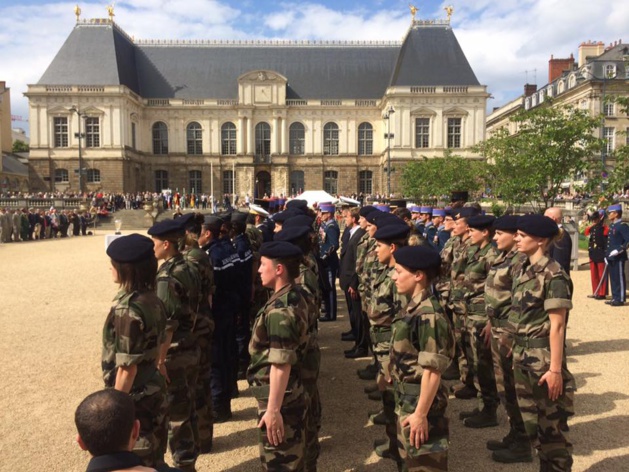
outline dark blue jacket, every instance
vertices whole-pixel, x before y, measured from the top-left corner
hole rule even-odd
[[[621,251],[626,248],[629,243],[629,226],[619,221],[609,225],[608,245],[605,255],[609,257],[610,252],[614,250]],[[620,255],[615,257],[616,260],[627,260],[627,255],[625,250]]]

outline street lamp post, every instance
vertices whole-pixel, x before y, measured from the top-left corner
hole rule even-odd
[[[391,149],[390,151],[391,143],[391,139],[395,136],[390,131],[390,119],[391,115],[396,112],[391,105],[385,113],[384,117],[387,121],[387,133],[385,133],[385,139],[387,139],[387,194],[387,198],[390,198],[391,194]]]
[[[74,134],[78,139],[78,163],[79,167],[78,172],[78,177],[79,193],[82,194],[83,192],[83,172],[82,149],[81,142],[83,137],[85,137],[85,134],[81,132],[81,121],[85,114],[78,110],[77,106],[72,106],[70,110],[77,114],[78,120],[78,132]]]

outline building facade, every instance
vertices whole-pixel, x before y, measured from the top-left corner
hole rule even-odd
[[[385,193],[390,174],[392,194],[399,190],[397,184],[404,163],[417,158],[441,156],[447,148],[464,157],[475,157],[469,149],[485,138],[486,87],[479,84],[447,20],[414,20],[402,42],[280,41],[135,41],[110,19],[80,20],[38,83],[29,86],[31,184],[34,190],[79,189],[79,138],[81,142],[82,180],[83,190],[128,191],[174,189],[208,193],[256,196],[291,195],[307,189],[323,189],[334,194]]]
[[[21,161],[20,156],[12,153],[13,141],[10,90],[4,81],[0,81],[0,194],[11,192],[26,192],[29,188],[29,171],[26,165]]]

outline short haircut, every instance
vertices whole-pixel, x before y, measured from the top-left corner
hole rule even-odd
[[[79,436],[92,456],[99,456],[126,451],[135,420],[135,404],[128,394],[112,389],[106,389],[91,394],[82,401],[75,413],[75,422]]]
[[[300,265],[303,257],[293,257],[291,258],[272,259],[275,265],[280,264],[284,266],[288,274],[289,279],[293,280],[300,276]]]
[[[355,223],[358,223],[360,216],[359,211],[361,210],[357,207],[353,207],[349,209],[349,212],[354,220]]]
[[[408,208],[402,207],[398,208],[397,208],[392,212],[402,220],[408,220],[412,219],[412,214],[411,212]]]
[[[146,259],[132,263],[122,263],[112,260],[111,261],[112,266],[117,270],[120,287],[129,293],[136,291],[154,291],[158,265],[157,260],[153,254]]]

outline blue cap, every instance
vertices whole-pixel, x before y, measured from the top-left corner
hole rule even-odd
[[[412,213],[420,213],[421,209],[421,207],[416,205],[414,205],[410,207],[411,214]]]
[[[335,206],[331,204],[320,204],[319,206],[319,210],[323,213],[335,213]]]
[[[438,216],[445,217],[446,215],[446,210],[442,209],[433,209],[432,214],[433,217]]]
[[[373,206],[382,212],[386,213],[390,213],[390,209],[389,205],[381,204],[377,204]]]
[[[180,219],[169,219],[155,224],[148,230],[148,234],[152,236],[158,237],[163,237],[171,235],[181,235],[184,233],[184,229],[178,220]]]
[[[614,204],[609,206],[608,205],[607,212],[615,211],[617,212],[622,211],[622,205],[620,204]]]
[[[432,207],[427,206],[424,206],[420,207],[420,213],[427,214],[431,214],[432,212]]]

